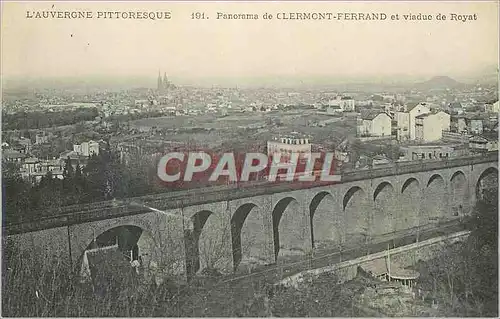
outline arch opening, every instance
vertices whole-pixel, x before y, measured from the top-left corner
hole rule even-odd
[[[347,205],[352,198],[353,198],[354,194],[361,194],[357,192],[362,192],[363,195],[364,193],[364,191],[359,187],[355,186],[351,188],[350,188],[344,196],[343,201],[343,210],[345,210]]]
[[[373,195],[374,209],[371,231],[373,236],[377,236],[394,232],[395,230],[395,224],[397,203],[394,188],[389,182],[381,182],[376,188]]]
[[[410,178],[406,180],[403,185],[401,191],[402,195],[406,190],[406,189],[412,185],[417,185],[419,188],[419,184],[420,184],[416,178]]]
[[[124,225],[111,228],[99,234],[94,234],[94,238],[89,243],[79,259],[79,264],[80,278],[82,282],[92,282],[95,290],[100,294],[104,294],[113,290],[117,289],[127,281],[136,278],[133,274],[142,272],[143,276],[148,274],[145,270],[150,269],[153,263],[158,264],[159,260],[156,244],[151,235],[140,227],[132,225]]]
[[[291,197],[287,197],[280,200],[275,206],[272,213],[273,223],[274,249],[275,261],[280,256],[295,254],[303,254],[304,242],[304,238],[299,205],[296,199]]]
[[[310,227],[312,248],[324,248],[333,245],[337,242],[337,245],[340,238],[338,227],[339,226],[338,215],[334,211],[335,204],[333,196],[328,191],[322,191],[314,196],[309,205],[310,219]]]
[[[438,174],[433,174],[430,178],[425,189],[421,214],[421,225],[431,224],[436,223],[447,216],[446,209],[446,189],[444,180],[442,176]]]
[[[401,212],[399,216],[396,228],[399,229],[407,229],[420,226],[420,222],[421,194],[420,184],[418,180],[414,178],[408,178],[404,183],[401,190],[401,195],[400,208]]]
[[[443,177],[441,175],[437,174],[433,174],[429,179],[427,185],[427,187],[437,180],[440,181],[444,181]]]
[[[208,218],[213,214],[213,212],[206,210],[195,213],[191,218],[192,224],[192,229],[185,229],[184,232],[185,243],[186,259],[186,272],[188,276],[192,276],[198,272],[201,268],[200,259],[200,246],[199,244],[200,238],[203,228],[207,222]]]
[[[370,238],[370,230],[369,213],[371,206],[364,190],[359,187],[355,186],[348,190],[344,196],[343,201],[344,220],[345,222],[343,226],[345,237],[350,239],[348,240],[352,242],[368,242]]]
[[[389,189],[391,192],[394,189],[391,183],[387,182],[383,182],[379,184],[375,190],[373,196],[373,200],[375,201],[380,193]]]
[[[479,177],[475,187],[476,197],[476,201],[482,200],[488,202],[495,201],[498,197],[498,169],[494,167],[490,167],[483,171]]]
[[[469,213],[469,194],[468,183],[467,179],[465,175],[462,171],[456,171],[450,179],[450,198],[449,202],[450,208],[450,218],[457,218]]]
[[[236,270],[244,257],[250,257],[251,253],[251,249],[254,243],[253,239],[247,235],[253,236],[261,234],[257,229],[250,229],[251,231],[244,232],[244,226],[251,211],[257,206],[252,203],[247,203],[242,205],[237,209],[232,217],[231,222],[232,253],[233,255],[233,264],[234,270]]]

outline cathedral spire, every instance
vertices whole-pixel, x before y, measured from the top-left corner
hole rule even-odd
[[[160,91],[163,89],[163,84],[160,71],[159,69],[158,73],[157,86],[157,90]]]

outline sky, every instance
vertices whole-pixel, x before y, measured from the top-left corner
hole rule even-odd
[[[479,72],[487,67],[498,66],[498,1],[444,2],[391,2],[373,3],[360,1],[348,3],[341,2],[221,3],[96,2],[2,2],[2,76],[7,77],[22,77],[151,76],[156,78],[159,70],[174,78],[194,79],[215,77],[240,78],[338,76],[373,76],[412,75],[416,76],[457,75]],[[171,20],[35,19],[26,19],[27,11],[60,11],[72,10],[99,11],[171,11]],[[400,21],[307,21],[263,20],[261,16],[265,11],[274,15],[281,12],[380,12],[400,15]],[[477,14],[477,21],[403,21],[402,14],[439,14]],[[216,20],[217,13],[259,13],[259,20]],[[201,20],[190,19],[193,12],[204,12],[209,19]]]

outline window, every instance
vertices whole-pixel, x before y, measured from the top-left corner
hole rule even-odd
[[[430,159],[432,158],[432,153],[428,153],[429,160]]]

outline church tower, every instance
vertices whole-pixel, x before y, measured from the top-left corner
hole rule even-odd
[[[163,87],[165,90],[169,89],[170,84],[167,77],[166,73],[165,71],[163,78]]]
[[[163,89],[163,84],[162,79],[160,74],[160,70],[158,73],[157,88],[158,91],[162,91]]]

